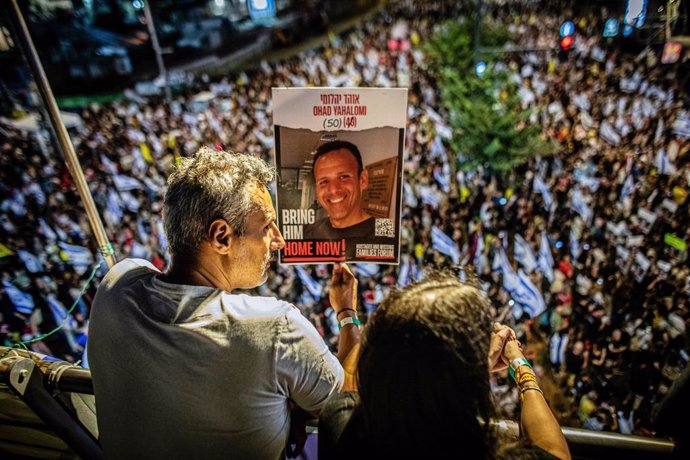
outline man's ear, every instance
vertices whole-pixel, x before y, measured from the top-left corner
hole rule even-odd
[[[209,242],[212,249],[218,253],[225,255],[229,253],[230,249],[231,240],[234,234],[232,227],[223,219],[216,219],[210,224],[208,232]]]
[[[360,173],[360,188],[361,190],[365,190],[368,186],[368,172],[366,169],[362,169],[364,170]]]

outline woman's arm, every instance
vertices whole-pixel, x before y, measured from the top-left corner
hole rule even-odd
[[[526,365],[522,365],[517,368],[515,375],[521,395],[522,406],[521,417],[521,427],[528,441],[555,456],[567,460],[571,458],[568,446],[557,421],[551,411],[539,387],[533,369]],[[525,359],[517,340],[510,339],[505,342],[503,353],[504,361],[511,363],[518,358]]]

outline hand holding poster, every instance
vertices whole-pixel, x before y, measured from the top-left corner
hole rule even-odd
[[[407,89],[341,88],[273,88],[274,131],[278,180],[277,202],[279,226],[286,243],[279,257],[282,263],[313,263],[355,261],[397,264],[399,260],[400,216],[403,154],[407,96]]]

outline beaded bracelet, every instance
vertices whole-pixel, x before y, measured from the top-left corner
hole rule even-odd
[[[532,374],[525,374],[517,381],[517,385],[521,388],[524,383],[531,381],[536,383],[536,377]]]
[[[529,387],[522,388],[520,392],[520,394],[521,402],[524,398],[524,393],[531,390],[537,391],[543,395],[544,394],[542,390],[537,386],[527,386]]]
[[[357,314],[357,310],[356,310],[352,308],[344,308],[337,312],[336,316],[338,316],[343,312],[347,311],[351,311],[356,314]]]

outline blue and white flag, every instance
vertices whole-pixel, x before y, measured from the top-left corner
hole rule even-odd
[[[514,292],[516,292],[519,287],[519,280],[508,259],[504,249],[500,248],[497,253],[499,269],[502,275],[502,285],[504,290],[508,292],[512,296]]]
[[[122,221],[123,215],[121,200],[116,191],[111,189],[108,193],[107,197],[105,217],[108,222],[113,226]]]
[[[109,159],[105,154],[101,154],[100,156],[101,164],[102,164],[105,171],[109,174],[113,175],[117,175],[118,173],[118,169],[117,164]]]
[[[529,274],[537,267],[537,262],[535,254],[527,241],[519,234],[515,234],[514,241],[514,254],[515,258]]]
[[[121,192],[135,190],[143,189],[143,186],[140,181],[132,177],[120,174],[113,175],[113,182],[117,190]]]
[[[121,192],[120,196],[121,196],[123,202],[127,210],[134,213],[137,213],[140,207],[140,203],[130,192],[126,191],[125,192]]]
[[[420,186],[420,195],[424,204],[428,204],[434,208],[438,208],[440,205],[440,198],[437,190],[432,187],[428,186]]]
[[[457,248],[455,242],[447,235],[437,227],[433,225],[431,234],[432,246],[435,250],[452,258],[454,264],[458,263],[460,259],[460,252]]]
[[[673,163],[668,157],[664,148],[662,146],[657,152],[655,160],[655,165],[661,175],[675,176],[677,173],[676,167]]]
[[[355,266],[357,273],[364,276],[370,277],[378,274],[380,269],[378,264],[372,263],[357,263]]]
[[[446,166],[445,164],[443,168],[439,167],[435,167],[433,172],[433,176],[443,192],[447,194],[450,193],[450,180],[451,180],[449,168],[444,167]]]
[[[549,241],[546,232],[542,230],[541,239],[537,264],[539,271],[545,276],[549,283],[553,283],[554,279],[554,274],[553,270],[554,262],[552,255]]]
[[[476,241],[476,245],[474,253],[473,261],[472,261],[475,268],[477,274],[482,274],[488,264],[487,257],[485,253],[485,249],[484,236],[480,233],[475,234]]]
[[[677,117],[673,125],[673,131],[676,136],[683,139],[687,139],[690,138],[690,113],[686,112],[681,112]]]
[[[546,305],[540,290],[536,287],[527,274],[526,274],[521,270],[518,271],[518,277],[520,284],[520,290],[519,288],[520,297],[519,301],[515,296],[512,297],[521,304],[523,311],[527,313],[532,319],[546,310]]]
[[[3,281],[2,284],[6,294],[14,306],[17,312],[26,315],[31,315],[35,306],[33,298],[30,294],[23,291],[7,281]]]
[[[48,225],[44,218],[39,218],[39,230],[42,235],[50,242],[55,242],[57,239],[57,235],[53,229]]]
[[[41,261],[38,257],[26,250],[21,249],[17,251],[18,258],[20,258],[29,272],[34,273],[45,271],[43,265]]]
[[[149,239],[149,235],[145,228],[143,220],[140,216],[138,216],[136,221],[136,225],[137,231],[139,238],[144,244],[148,243]]]
[[[500,267],[502,275],[502,285],[504,290],[509,293],[513,300],[522,306],[522,310],[527,312],[531,317],[535,316],[542,312],[545,308],[545,304],[540,292],[525,273],[521,269],[517,275],[511,265],[504,250],[500,249],[498,255]]]
[[[131,243],[130,252],[129,256],[133,258],[145,259],[149,259],[151,255],[150,249],[146,246],[135,241]]]
[[[573,260],[577,260],[581,253],[579,236],[578,236],[576,231],[574,227],[571,227],[569,235],[569,241],[570,245],[571,253]]]
[[[546,210],[551,211],[553,210],[554,201],[551,193],[549,187],[539,174],[535,176],[533,184],[533,191],[540,193],[542,196]]]
[[[584,221],[588,224],[593,216],[593,212],[590,208],[585,201],[584,196],[579,188],[575,188],[573,191],[572,196],[571,206],[573,210],[579,214]]]
[[[404,202],[405,206],[412,208],[416,208],[418,205],[418,200],[414,193],[412,188],[407,181],[403,181],[403,194]]]
[[[632,174],[629,174],[626,179],[623,185],[619,199],[619,201],[623,201],[633,193],[634,187],[633,177]]]
[[[429,158],[432,159],[440,158],[444,163],[446,160],[446,153],[441,138],[438,136],[436,136],[433,141],[429,151]]]
[[[75,269],[78,272],[84,273],[94,262],[93,255],[90,250],[84,247],[69,244],[62,242],[57,243],[62,251],[63,251],[67,258],[67,262],[71,264]]]
[[[409,260],[407,257],[403,257],[399,269],[397,283],[398,288],[402,288],[410,283],[411,268]]]
[[[159,245],[163,252],[166,253],[168,252],[168,243],[164,228],[163,222],[161,218],[156,218],[156,237],[157,235]]]
[[[316,301],[320,300],[322,293],[322,286],[308,274],[306,270],[301,266],[297,265],[295,268],[301,282]]]

